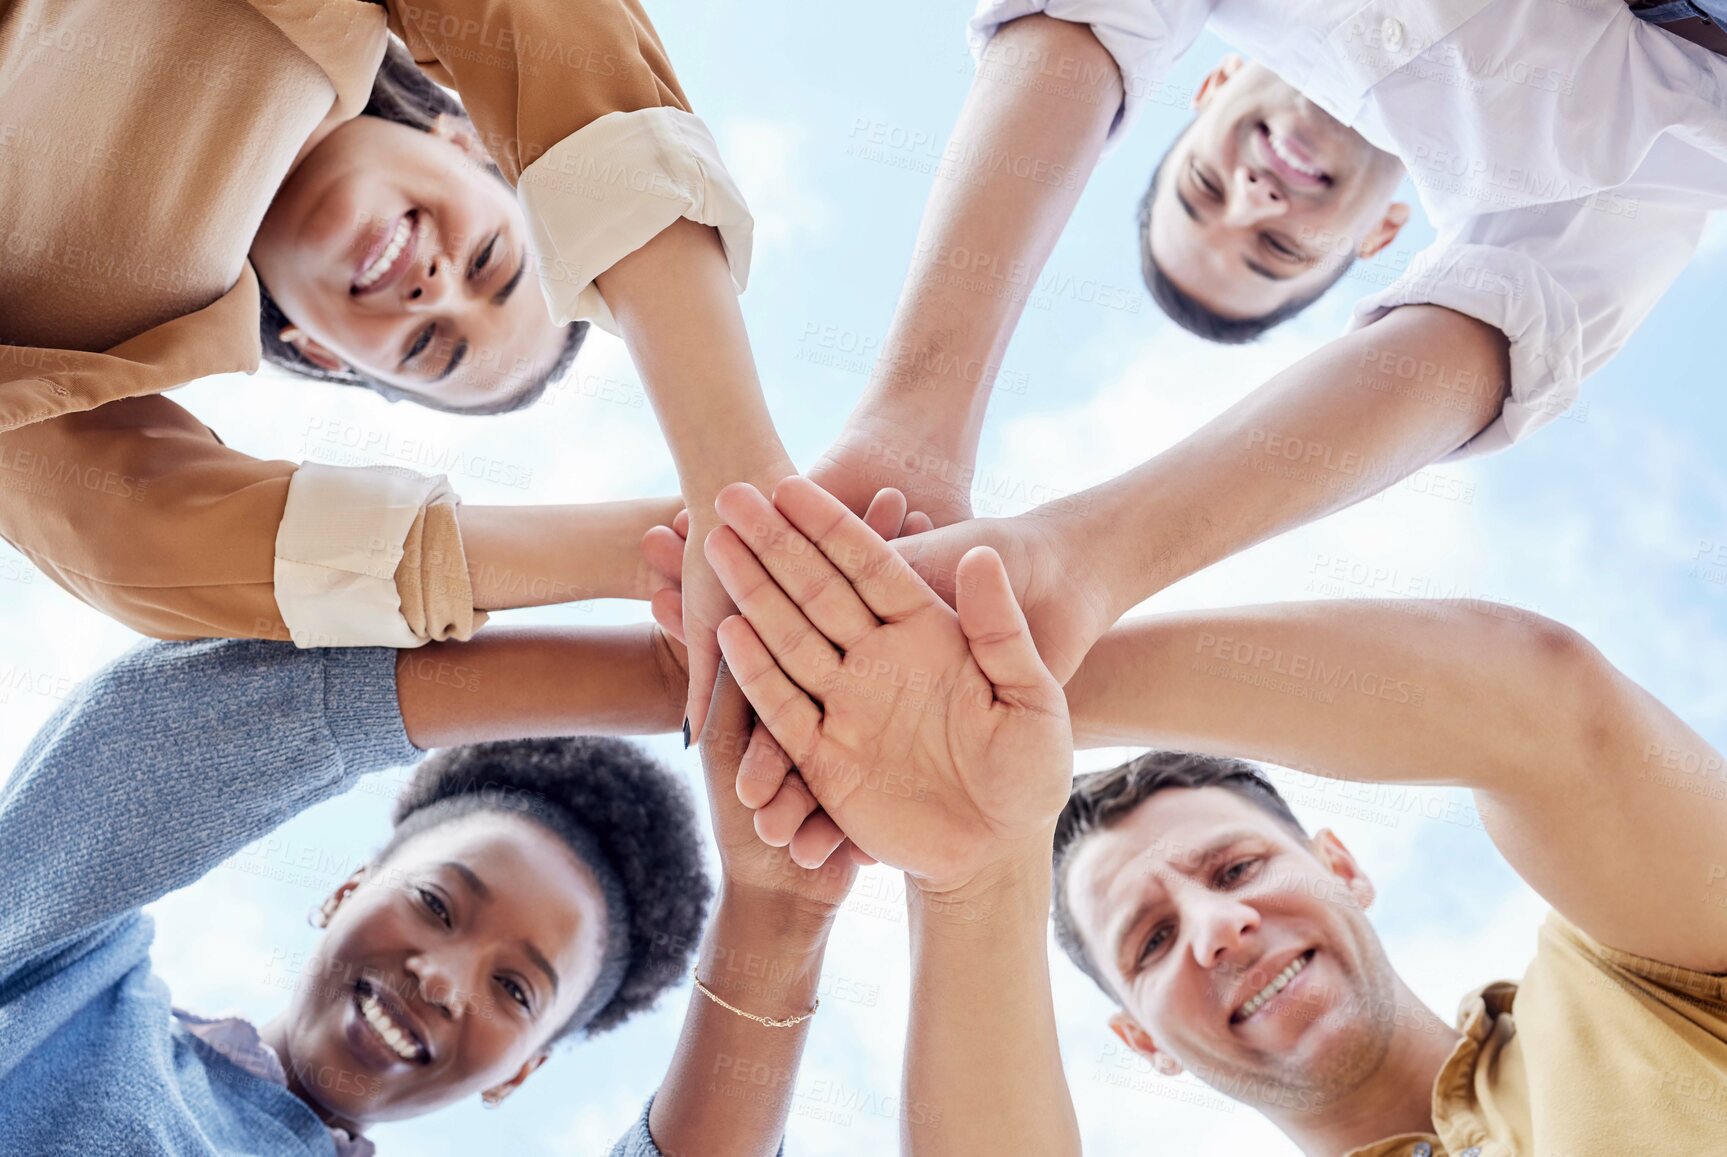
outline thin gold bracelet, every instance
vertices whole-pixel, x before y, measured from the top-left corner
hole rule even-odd
[[[767,1017],[742,1010],[729,1003],[712,991],[703,983],[698,975],[692,972],[692,978],[698,991],[718,1005],[737,1015],[771,1028],[789,1028],[811,1019],[819,1008],[820,1002],[819,996],[808,1013],[786,1018]]]

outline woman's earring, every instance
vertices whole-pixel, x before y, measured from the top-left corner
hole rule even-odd
[[[308,913],[308,922],[312,927],[320,929],[326,928],[339,903],[337,896],[328,897],[320,904],[312,908]]]
[[[486,1109],[496,1109],[500,1107],[505,1099],[503,1095],[491,1093],[484,1093],[482,1096],[482,1103]]]
[[[301,339],[303,336],[302,332],[296,327],[291,325],[285,327],[280,331],[278,336],[280,341],[284,343],[291,344]]]

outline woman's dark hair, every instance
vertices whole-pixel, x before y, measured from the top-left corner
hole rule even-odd
[[[703,864],[702,843],[690,793],[682,780],[634,744],[613,738],[576,737],[484,743],[440,750],[421,762],[393,807],[395,832],[373,862],[382,863],[407,838],[467,814],[492,812],[532,819],[564,839],[590,867],[596,850],[618,880],[629,915],[628,956],[615,994],[588,1017],[582,1008],[552,1036],[556,1042],[580,1028],[588,1037],[610,1029],[654,1004],[658,996],[688,974],[713,891]]]
[[[474,406],[450,406],[430,396],[408,393],[350,370],[326,370],[305,359],[293,345],[280,339],[280,333],[292,323],[260,281],[260,334],[263,359],[294,374],[327,382],[369,389],[390,401],[408,400],[442,412],[481,415],[511,412],[531,405],[569,369],[586,337],[589,323],[578,320],[566,326],[565,342],[559,355],[547,370],[512,393]],[[430,133],[440,114],[468,119],[460,102],[421,71],[400,41],[392,35],[363,113]],[[494,166],[487,166],[500,181],[504,179]]]

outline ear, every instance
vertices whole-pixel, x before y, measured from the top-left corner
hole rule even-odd
[[[334,372],[350,370],[350,367],[339,356],[295,326],[286,326],[278,334],[279,340],[291,346],[307,361],[321,369]]]
[[[482,1099],[488,1108],[496,1108],[527,1080],[549,1057],[549,1052],[543,1051],[526,1061],[513,1077],[482,1092]]]
[[[1207,73],[1196,90],[1192,102],[1192,107],[1196,109],[1203,108],[1217,90],[1239,71],[1245,64],[1244,58],[1237,54],[1228,54],[1214,68]]]
[[[1174,1057],[1158,1049],[1148,1034],[1127,1012],[1118,1010],[1109,1020],[1109,1026],[1116,1036],[1134,1052],[1150,1061],[1155,1070],[1164,1076],[1177,1076],[1182,1070],[1182,1066]]]
[[[1381,251],[1393,241],[1409,218],[1411,208],[1404,202],[1392,202],[1387,208],[1384,217],[1367,233],[1358,246],[1357,255],[1362,258],[1371,258]]]
[[[366,865],[361,865],[324,900],[318,910],[325,925],[352,893],[363,882],[368,870]]]
[[[1321,829],[1313,838],[1312,843],[1314,854],[1340,882],[1344,884],[1361,908],[1365,910],[1373,903],[1376,893],[1372,882],[1337,836],[1329,829]]]
[[[491,159],[478,137],[473,123],[465,117],[440,112],[434,121],[430,131],[433,136],[452,143],[465,154],[470,161],[484,165],[491,165]]]

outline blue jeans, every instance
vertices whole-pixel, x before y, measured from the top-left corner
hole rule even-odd
[[[1666,0],[1649,7],[1633,10],[1633,16],[1659,25],[1691,18],[1701,18],[1722,29],[1727,29],[1727,0]]]

